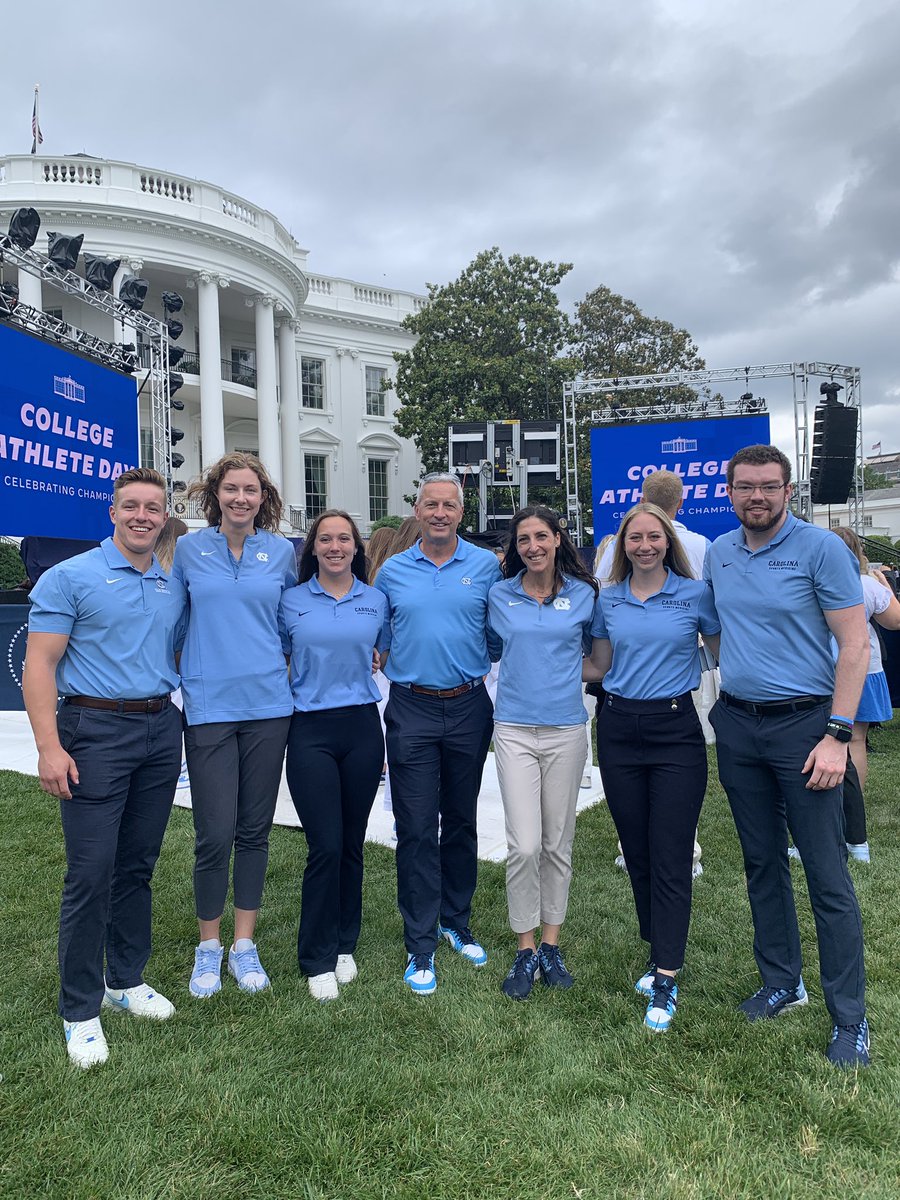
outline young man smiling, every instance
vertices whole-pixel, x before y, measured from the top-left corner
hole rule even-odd
[[[181,717],[169,694],[179,683],[174,658],[182,634],[183,590],[169,580],[152,553],[166,519],[165,481],[156,471],[139,467],[117,477],[110,514],[115,532],[96,548],[49,569],[33,589],[22,691],[38,750],[40,787],[60,800],[67,864],[59,927],[60,1010],[70,1059],[82,1068],[106,1061],[108,1049],[100,1021],[101,1006],[163,1020],[174,1013],[174,1005],[143,982],[143,972],[150,955],[151,879],[170,811],[181,764]]]

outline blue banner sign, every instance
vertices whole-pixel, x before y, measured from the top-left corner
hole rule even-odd
[[[726,493],[726,466],[733,453],[747,445],[769,443],[769,415],[756,415],[655,423],[639,423],[597,427],[591,430],[591,447],[594,535],[595,545],[608,533],[615,533],[625,513],[640,500],[644,477],[663,468],[682,476],[685,497],[679,517],[687,527],[712,539],[735,527],[737,522]]]
[[[12,536],[38,535],[92,540],[105,538],[111,531],[109,515],[114,479],[140,462],[137,390],[135,379],[0,323],[0,483],[2,487],[1,534]]]

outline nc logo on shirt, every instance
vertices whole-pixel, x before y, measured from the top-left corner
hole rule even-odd
[[[561,597],[557,597],[553,602],[554,609],[561,611],[569,610],[571,607],[571,603],[569,598]]]
[[[268,562],[269,557],[267,553],[261,551],[256,554],[257,560],[263,562]]]
[[[167,582],[159,577],[156,582],[156,587],[157,591],[162,592],[167,592]]]
[[[471,586],[472,582],[471,578],[467,577],[463,577],[461,580],[461,584],[465,586]]]

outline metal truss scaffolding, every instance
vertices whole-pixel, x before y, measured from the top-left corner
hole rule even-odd
[[[149,392],[151,433],[156,467],[166,480],[168,499],[172,500],[172,449],[170,435],[169,371],[169,342],[167,325],[162,319],[133,309],[108,293],[100,291],[73,272],[57,268],[34,249],[23,250],[10,243],[0,248],[0,261],[23,269],[58,291],[78,298],[91,307],[110,316],[145,336],[148,352],[146,381],[141,387]],[[113,365],[104,356],[92,355],[89,348],[78,339],[80,331],[70,326],[53,330],[53,340],[61,346],[97,359],[107,365]],[[16,312],[13,306],[10,321],[16,324]],[[24,322],[22,327],[30,327],[30,323]]]
[[[581,542],[583,533],[582,509],[578,486],[577,436],[579,424],[589,418],[591,425],[694,419],[764,413],[768,410],[765,400],[746,395],[739,400],[711,398],[712,389],[722,383],[748,383],[760,379],[790,378],[792,383],[795,432],[795,493],[793,502],[799,515],[811,521],[810,470],[811,451],[808,412],[810,383],[817,380],[841,383],[844,389],[843,405],[861,409],[857,429],[856,466],[849,502],[849,524],[860,533],[864,525],[863,449],[860,368],[821,362],[793,362],[777,364],[685,371],[611,378],[579,378],[563,383],[564,443],[568,523]],[[654,403],[633,407],[615,400],[617,393],[642,390],[663,393],[681,388],[694,394],[685,399],[662,395]]]

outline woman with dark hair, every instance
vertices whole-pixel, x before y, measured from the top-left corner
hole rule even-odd
[[[287,749],[287,780],[308,844],[298,939],[298,962],[314,998],[324,1002],[338,997],[338,984],[350,983],[358,974],[354,954],[361,926],[364,837],[384,761],[384,743],[377,708],[379,693],[372,676],[373,651],[380,642],[387,606],[384,594],[366,584],[366,553],[358,529],[348,513],[332,509],[319,514],[309,531],[300,562],[299,585],[288,589],[281,598],[280,619],[285,653],[289,653],[293,711]]]
[[[510,926],[518,939],[518,952],[500,989],[511,999],[526,999],[539,973],[546,986],[568,988],[574,983],[559,950],[559,933],[567,911],[576,802],[586,756],[585,712],[581,685],[584,653],[590,649],[590,632],[598,587],[556,514],[541,504],[524,508],[513,516],[503,569],[504,579],[490,587],[488,620],[503,643],[495,708],[494,747],[508,839],[507,894]],[[540,946],[535,935],[537,926],[541,926]]]
[[[223,456],[190,485],[187,497],[199,500],[209,526],[177,541],[172,575],[188,590],[189,626],[180,665],[185,719],[185,746],[196,835],[194,886],[200,937],[189,987],[193,996],[203,999],[220,991],[223,950],[220,927],[229,884],[229,865],[233,849],[234,937],[227,965],[242,991],[250,993],[269,987],[269,978],[260,962],[254,939],[268,856],[268,837],[272,826],[292,708],[290,686],[278,628],[278,610],[282,592],[297,581],[294,546],[278,533],[283,501],[261,461],[251,454],[234,453]]]
[[[708,583],[693,578],[690,563],[668,515],[656,505],[644,503],[627,512],[617,533],[610,575],[612,585],[601,590],[593,625],[592,666],[606,693],[597,721],[598,758],[608,807],[617,828],[634,897],[641,937],[650,944],[650,963],[635,989],[649,998],[644,1024],[658,1033],[668,1029],[674,1017],[677,997],[676,972],[683,964],[690,917],[694,836],[708,778],[705,740],[690,692],[700,684],[699,632],[716,655],[720,628]]]

